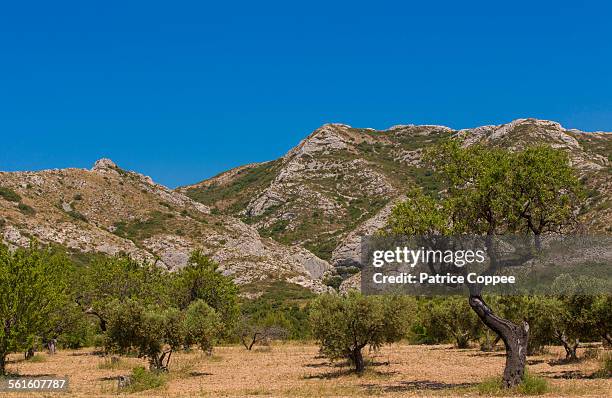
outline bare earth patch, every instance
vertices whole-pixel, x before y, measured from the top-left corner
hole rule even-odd
[[[454,349],[448,345],[426,346],[413,346],[405,344],[396,344],[383,348],[379,353],[367,353],[370,365],[364,375],[358,377],[342,362],[333,363],[319,356],[315,344],[290,344],[274,345],[271,349],[248,351],[238,346],[216,347],[212,358],[197,352],[176,354],[171,363],[167,386],[130,395],[151,397],[232,396],[284,396],[309,397],[332,396],[380,396],[389,397],[420,396],[479,396],[475,385],[487,378],[501,374],[504,362],[503,352],[483,353],[476,349]],[[33,393],[25,394],[11,393],[9,397],[33,396],[90,397],[128,395],[117,391],[117,376],[129,374],[132,367],[147,364],[143,360],[123,357],[115,367],[104,366],[109,360],[95,354],[92,349],[61,351],[53,356],[48,356],[44,362],[24,362],[21,355],[11,355],[8,370],[23,376],[68,376],[70,380],[70,394]],[[546,397],[578,396],[589,397],[606,397],[612,390],[612,379],[590,379],[597,368],[597,360],[590,360],[567,364],[557,362],[563,355],[560,347],[551,347],[548,354],[529,357],[529,368],[532,373],[547,378],[552,390]]]

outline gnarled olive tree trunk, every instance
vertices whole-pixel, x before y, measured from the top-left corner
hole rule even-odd
[[[1,354],[0,352],[0,376],[4,376],[6,373],[6,355],[3,351]]]
[[[577,356],[577,351],[579,344],[579,339],[571,339],[566,336],[565,332],[558,332],[558,338],[562,344],[566,352],[566,361],[577,361],[578,357]]]
[[[507,388],[513,387],[521,383],[524,375],[526,360],[528,342],[529,326],[527,322],[523,321],[522,325],[515,324],[494,314],[490,307],[489,308],[480,295],[470,295],[469,302],[470,306],[477,314],[484,324],[498,334],[504,343],[506,350],[506,361],[503,376],[503,386]]]
[[[356,347],[350,352],[349,357],[354,366],[357,373],[361,373],[364,371],[365,367],[364,361],[362,353],[362,347]]]

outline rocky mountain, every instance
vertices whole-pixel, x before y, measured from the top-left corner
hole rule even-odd
[[[397,126],[385,131],[358,129],[338,124],[329,124],[316,130],[282,158],[274,161],[237,168],[192,186],[180,188],[180,192],[223,213],[237,216],[258,229],[261,234],[286,244],[299,244],[324,259],[331,260],[333,251],[346,236],[380,211],[392,200],[402,194],[410,185],[419,184],[435,190],[430,172],[419,167],[420,154],[423,148],[451,135],[451,128],[435,126]]]
[[[123,170],[108,159],[99,160],[91,170],[71,169],[30,172],[0,172],[0,235],[6,244],[24,246],[33,238],[62,246],[78,257],[98,253],[113,254],[123,252],[140,259],[154,261],[171,270],[183,266],[193,249],[201,249],[220,263],[223,271],[234,276],[247,293],[277,279],[298,284],[315,291],[325,291],[333,275],[347,278],[358,271],[361,237],[374,232],[384,225],[394,204],[411,188],[419,185],[430,192],[440,189],[433,173],[421,161],[423,150],[448,137],[460,136],[466,145],[478,143],[515,149],[539,142],[566,150],[588,189],[587,207],[581,216],[584,225],[591,231],[612,232],[612,133],[588,133],[566,129],[554,122],[532,119],[519,119],[507,124],[459,130],[433,125],[398,125],[385,130],[355,128],[340,124],[327,124],[316,130],[280,159],[238,167],[193,185],[171,190],[138,173]],[[359,281],[357,274],[346,282]]]
[[[328,289],[320,281],[322,274],[330,268],[329,264],[301,247],[282,245],[272,239],[262,238],[254,228],[231,216],[211,214],[210,208],[166,187],[154,183],[149,177],[123,170],[107,159],[100,159],[91,170],[73,169],[0,173],[0,234],[5,243],[18,246],[28,245],[33,237],[40,242],[59,245],[76,254],[84,255],[96,253],[115,254],[122,252],[140,260],[157,261],[158,265],[172,270],[185,264],[192,250],[200,249],[219,262],[224,273],[233,275],[237,283],[244,285],[255,285],[280,280],[296,283],[315,291]]]
[[[478,143],[515,149],[533,144],[545,144],[567,150],[589,190],[588,208],[581,220],[593,231],[609,231],[612,224],[611,187],[612,133],[586,133],[576,130],[569,130],[554,122],[534,119],[519,119],[507,124],[458,130],[442,126],[398,125],[385,130],[360,129],[340,124],[323,125],[280,159],[265,163],[253,164],[234,169],[194,185],[180,188],[179,191],[221,213],[235,216],[258,229],[260,233],[282,243],[303,246],[340,269],[358,264],[360,253],[360,237],[375,231],[385,224],[392,207],[408,189],[418,185],[430,191],[439,189],[431,171],[424,167],[420,159],[424,149],[447,137],[461,136],[466,146]]]

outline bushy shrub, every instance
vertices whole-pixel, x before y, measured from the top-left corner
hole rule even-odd
[[[140,357],[149,359],[149,370],[162,371],[167,371],[172,353],[181,348],[196,344],[203,350],[209,353],[222,330],[223,325],[218,314],[202,300],[195,301],[184,311],[171,307],[164,308],[152,305],[146,306],[135,300],[129,299],[122,303],[114,302],[108,316],[108,327],[106,333],[105,347],[107,351],[123,354],[134,352]]]
[[[332,359],[341,358],[347,358],[354,365],[356,372],[363,372],[365,365],[361,350],[368,345],[371,350],[377,350],[384,344],[395,342],[403,338],[407,331],[414,308],[411,301],[402,296],[364,296],[356,292],[352,292],[345,296],[326,294],[319,297],[313,303],[310,316],[314,338],[319,342],[321,353]]]
[[[0,187],[0,197],[1,197],[6,200],[12,202],[20,202],[21,200],[21,196],[16,192],[12,189],[7,187]]]
[[[608,378],[612,377],[612,352],[604,352],[601,356],[599,370],[595,373],[595,377]]]
[[[185,333],[184,342],[185,345],[190,345],[197,344],[203,352],[211,353],[214,345],[216,341],[223,329],[223,324],[219,316],[211,306],[207,305],[203,300],[199,299],[189,305],[185,312],[183,323],[184,333]]]
[[[250,351],[256,345],[261,345],[268,346],[274,340],[280,340],[286,338],[288,334],[287,326],[288,322],[280,313],[271,312],[262,318],[256,318],[247,316],[243,316],[237,328],[237,335],[240,341],[246,349]]]
[[[34,209],[30,206],[22,202],[20,202],[17,207],[23,214],[28,215],[33,215],[36,213]]]
[[[81,213],[75,210],[71,210],[66,213],[76,220],[82,221],[84,222],[88,222],[88,219]]]
[[[310,302],[315,296],[312,292],[303,287],[282,282],[275,282],[264,287],[259,287],[258,290],[265,290],[262,295],[252,300],[244,300],[241,304],[241,315],[237,336],[240,342],[241,328],[245,326],[245,321],[254,326],[279,326],[287,332],[281,337],[293,340],[309,339],[312,335],[309,320]]]
[[[482,327],[479,319],[476,315],[470,308],[466,298],[452,296],[439,299],[431,299],[422,306],[422,310],[419,319],[424,331],[433,342],[437,343],[449,341],[453,341],[457,348],[467,348],[471,340],[475,340],[478,337]]]
[[[123,354],[135,350],[139,356],[149,359],[149,366],[151,370],[167,370],[172,352],[179,348],[183,344],[184,338],[182,334],[182,322],[180,311],[171,308],[165,309],[150,307],[146,307],[134,300],[129,299],[122,303],[115,302],[109,315],[108,328],[106,334],[106,350]]]
[[[143,367],[135,367],[132,371],[129,384],[125,388],[129,392],[133,393],[158,388],[163,386],[167,384],[167,379],[166,375],[158,372],[152,371],[148,371]]]
[[[195,251],[191,256],[186,267],[173,274],[171,293],[173,304],[182,310],[187,308],[193,301],[201,300],[216,311],[224,325],[224,331],[228,332],[233,329],[239,317],[238,288],[231,277],[226,276],[218,271],[218,264],[199,251]]]
[[[541,395],[547,393],[549,389],[548,381],[544,378],[533,375],[526,369],[522,382],[518,385],[509,390],[503,387],[502,378],[498,377],[490,378],[478,384],[477,389],[480,395],[492,396],[501,395],[506,396],[510,393],[513,393],[521,395]]]

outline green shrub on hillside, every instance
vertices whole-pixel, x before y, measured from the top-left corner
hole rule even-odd
[[[0,197],[1,197],[8,201],[14,202],[18,202],[21,200],[21,196],[16,192],[12,189],[7,187],[1,187],[0,185]]]
[[[23,214],[28,215],[33,215],[36,213],[34,209],[30,206],[22,202],[20,202],[17,207]]]

